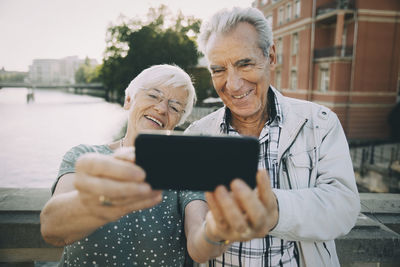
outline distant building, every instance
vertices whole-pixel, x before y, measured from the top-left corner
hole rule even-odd
[[[67,83],[71,84],[75,83],[75,72],[83,62],[84,64],[84,59],[80,59],[76,56],[72,56],[59,59],[34,59],[32,64],[29,68],[29,77],[30,81],[35,83],[54,84],[62,84]],[[97,61],[94,59],[90,59],[91,65],[98,65]]]
[[[395,105],[399,94],[400,74],[400,0],[394,0],[274,0],[257,0],[252,4],[264,13],[266,18],[271,20],[277,55],[277,65],[271,78],[273,84],[286,95],[302,99],[306,99],[325,105],[337,113],[349,139],[381,139],[389,137],[388,115]]]

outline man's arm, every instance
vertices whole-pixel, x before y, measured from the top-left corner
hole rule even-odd
[[[272,189],[278,199],[280,212],[278,224],[270,234],[288,240],[321,241],[332,240],[340,236],[348,233],[354,225],[360,210],[360,202],[354,175],[353,168],[346,138],[337,116],[331,113],[334,117],[329,125],[319,148],[319,156],[317,164],[315,187],[294,190]]]
[[[206,235],[209,240],[214,241],[218,243],[217,241],[222,240],[210,235],[204,225],[208,211],[207,203],[201,200],[194,200],[187,205],[185,209],[185,221],[184,225],[185,229],[185,233],[187,238],[187,248],[189,254],[193,260],[199,263],[203,263],[222,254],[226,249],[229,245],[221,244],[213,244],[205,239],[204,235]]]

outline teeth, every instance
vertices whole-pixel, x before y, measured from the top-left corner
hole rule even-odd
[[[146,115],[145,117],[150,120],[151,120],[156,123],[161,127],[163,127],[163,126],[162,122],[151,116]]]
[[[234,97],[232,98],[239,99],[240,99],[246,96],[251,92],[249,91],[241,95],[237,96],[231,95]]]

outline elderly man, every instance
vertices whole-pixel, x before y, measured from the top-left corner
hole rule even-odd
[[[262,13],[254,8],[235,8],[216,13],[210,20],[202,25],[199,41],[200,48],[207,57],[212,78],[215,89],[226,106],[194,123],[186,131],[190,133],[245,135],[258,137],[260,143],[259,172],[257,176],[257,190],[252,190],[240,178],[233,181],[229,190],[223,186],[218,187],[213,193],[205,193],[210,211],[206,215],[202,234],[205,240],[223,254],[211,262],[212,266],[339,266],[334,239],[349,232],[354,225],[360,209],[360,204],[347,142],[343,130],[337,117],[333,112],[323,106],[282,96],[277,90],[270,85],[270,72],[274,67],[276,56],[271,30]]]

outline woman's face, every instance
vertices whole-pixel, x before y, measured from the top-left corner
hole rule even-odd
[[[181,117],[187,104],[188,92],[181,87],[163,86],[155,88],[147,88],[138,91],[133,100],[127,99],[132,104],[130,106],[128,127],[130,126],[133,131],[137,133],[142,130],[173,130],[180,120]]]

